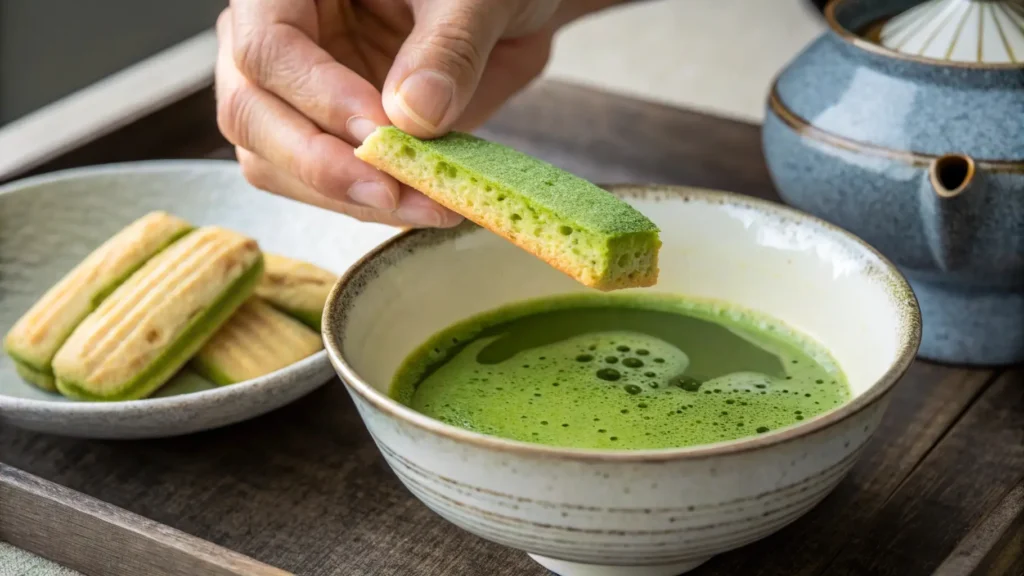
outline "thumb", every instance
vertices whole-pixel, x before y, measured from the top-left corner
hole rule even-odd
[[[491,52],[509,22],[509,9],[503,6],[514,2],[487,3],[476,0],[446,0],[414,3],[415,26],[396,57],[383,88],[383,105],[392,123],[400,129],[421,138],[430,138],[444,135],[458,119],[472,98]]]

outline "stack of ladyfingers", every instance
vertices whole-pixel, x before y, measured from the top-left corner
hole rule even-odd
[[[41,388],[79,400],[112,401],[145,398],[161,387],[191,359],[195,368],[219,385],[231,384],[269,374],[320,351],[319,323],[326,296],[336,277],[312,265],[278,256],[264,255],[255,241],[235,232],[214,226],[197,228],[168,213],[153,212],[134,222],[99,247],[52,288],[10,329],[3,346],[23,378]]]

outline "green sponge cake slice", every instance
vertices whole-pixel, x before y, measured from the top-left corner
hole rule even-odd
[[[480,225],[506,238],[587,286],[605,290],[655,285],[658,276],[657,255],[661,244],[656,226],[641,213],[612,194],[582,179],[544,162],[504,146],[462,133],[453,133],[438,139],[426,141],[415,138],[393,127],[380,127],[355,151],[358,157]]]

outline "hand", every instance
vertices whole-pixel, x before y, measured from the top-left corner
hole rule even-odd
[[[270,0],[233,0],[218,20],[219,52],[216,73],[219,127],[234,145],[246,179],[256,187],[364,220],[402,226],[454,226],[462,218],[354,157],[353,149],[378,126],[391,124],[422,138],[437,137],[452,129],[471,130],[483,122],[516,92],[543,71],[555,31],[578,16],[614,4],[617,0]]]

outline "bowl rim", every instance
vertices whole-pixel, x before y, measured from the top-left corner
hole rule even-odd
[[[521,455],[588,462],[657,462],[700,459],[748,452],[793,441],[840,423],[880,401],[904,375],[914,361],[921,342],[921,316],[918,302],[909,283],[892,262],[857,236],[823,220],[779,203],[735,193],[690,187],[654,184],[646,185],[619,184],[602,187],[616,194],[667,192],[676,194],[684,201],[693,200],[749,208],[788,218],[844,239],[873,259],[887,282],[901,312],[899,353],[887,371],[862,393],[845,404],[812,419],[765,434],[722,442],[677,448],[630,450],[583,449],[527,443],[474,432],[446,424],[416,411],[392,399],[363,380],[348,363],[341,352],[340,335],[333,333],[336,317],[345,315],[338,303],[342,294],[365,267],[403,240],[419,235],[438,234],[438,229],[420,229],[406,230],[375,247],[343,273],[331,291],[325,304],[322,328],[325,349],[342,382],[350,391],[382,413],[428,433],[480,448]]]
[[[157,410],[173,410],[203,404],[218,404],[274,387],[285,374],[295,371],[310,370],[327,360],[327,350],[320,350],[315,354],[276,372],[228,386],[219,386],[212,389],[172,396],[120,401],[77,402],[59,398],[50,399],[24,398],[0,393],[0,418],[5,413],[30,413],[73,414],[77,416],[95,416],[117,412],[119,416],[142,415]],[[230,160],[212,159],[200,159],[190,160],[172,159],[126,162],[78,167],[44,173],[14,180],[0,186],[0,203],[6,195],[26,192],[40,186],[87,177],[122,174],[140,174],[206,171],[238,173],[238,163]]]

